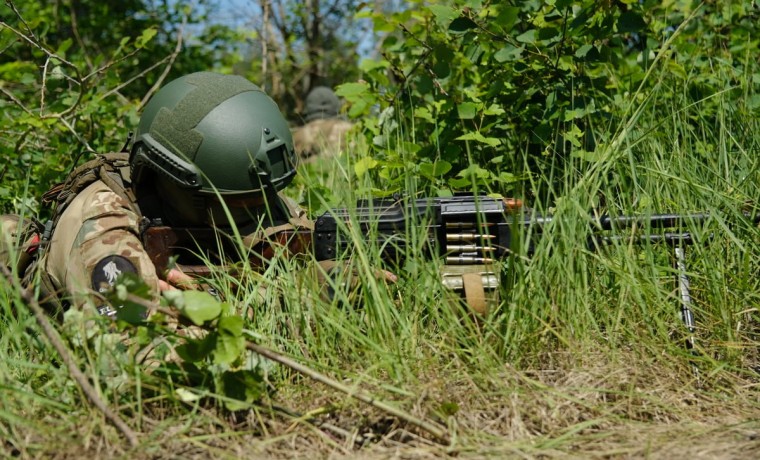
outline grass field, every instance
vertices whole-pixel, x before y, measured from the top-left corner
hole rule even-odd
[[[270,390],[252,405],[233,411],[223,408],[223,397],[187,386],[181,379],[146,373],[113,343],[95,340],[104,330],[62,330],[69,350],[104,402],[139,436],[136,448],[88,401],[13,285],[0,278],[0,455],[19,458],[420,458],[549,457],[754,458],[760,456],[760,410],[757,345],[760,298],[760,230],[742,215],[757,208],[760,195],[760,121],[727,94],[721,112],[705,115],[698,104],[675,108],[649,103],[633,114],[625,128],[608,133],[607,149],[593,162],[571,157],[549,179],[533,175],[525,186],[548,188],[548,203],[528,203],[554,215],[532,257],[514,257],[503,270],[501,302],[487,317],[475,318],[438,283],[438,262],[411,255],[396,284],[381,283],[374,275],[378,249],[357,244],[356,269],[363,288],[351,306],[318,300],[313,283],[304,280],[304,261],[280,260],[261,276],[251,276],[233,290],[222,276],[215,281],[231,305],[242,307],[249,336],[354,390],[366,392],[415,418],[446,430],[445,443],[420,427],[280,365],[266,363]],[[707,223],[689,223],[688,228],[702,243],[689,249],[686,260],[696,316],[695,351],[687,351],[670,249],[656,245],[632,246],[624,240],[597,253],[586,249],[589,210],[594,206],[616,213],[635,214],[709,212]],[[295,186],[296,193],[316,181],[330,191],[355,189],[349,169],[330,168],[322,174],[305,174]]]

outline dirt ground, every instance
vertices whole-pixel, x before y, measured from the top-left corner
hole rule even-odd
[[[147,403],[139,422],[141,446],[131,450],[117,432],[102,420],[87,420],[75,428],[62,426],[56,433],[16,432],[15,439],[25,439],[23,448],[6,441],[4,457],[24,458],[237,459],[429,459],[446,457],[468,459],[493,458],[693,458],[726,459],[760,458],[760,406],[756,379],[728,373],[700,375],[654,362],[622,360],[611,361],[604,356],[589,355],[544,369],[531,371],[513,369],[509,366],[487,376],[470,376],[464,366],[421,372],[417,383],[393,394],[376,388],[377,397],[393,402],[411,416],[445,429],[447,441],[438,440],[429,432],[378,409],[306,379],[298,379],[278,390],[270,402],[276,406],[228,414],[213,408],[196,408],[183,414],[162,412],[161,404]]]

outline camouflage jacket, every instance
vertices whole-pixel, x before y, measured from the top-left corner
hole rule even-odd
[[[293,139],[296,152],[302,161],[309,162],[317,159],[336,156],[346,149],[347,143],[346,135],[353,125],[353,124],[345,120],[334,118],[332,119],[320,119],[314,120],[302,126],[293,129]]]
[[[57,293],[66,293],[72,305],[83,306],[91,297],[91,291],[102,292],[113,284],[120,274],[130,272],[138,274],[157,296],[159,292],[159,277],[140,240],[140,226],[141,216],[130,202],[117,194],[101,181],[96,181],[77,194],[59,217],[45,253],[40,261],[40,269],[48,279],[51,288]],[[107,307],[102,307],[101,313],[110,313]]]
[[[84,307],[92,297],[92,291],[101,292],[113,283],[122,272],[133,272],[141,276],[157,295],[158,291],[158,277],[155,269],[141,243],[139,229],[140,216],[130,201],[117,194],[102,181],[94,181],[75,196],[55,219],[55,226],[49,239],[40,248],[42,229],[28,220],[23,222],[15,215],[0,215],[0,229],[3,235],[0,244],[0,263],[7,267],[14,267],[20,276],[28,275],[25,282],[29,283],[33,271],[39,270],[43,300],[54,303],[59,299],[68,304]]]

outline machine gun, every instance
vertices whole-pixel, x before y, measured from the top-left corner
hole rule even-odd
[[[441,258],[444,262],[441,274],[444,285],[463,296],[470,307],[482,315],[498,294],[500,283],[500,271],[496,262],[515,253],[533,255],[538,239],[553,217],[539,215],[526,208],[517,200],[469,194],[443,198],[385,199],[359,202],[356,207],[331,210],[319,216],[314,223],[313,228],[303,229],[292,228],[274,232],[250,247],[247,256],[253,267],[263,266],[275,253],[275,247],[286,247],[290,253],[311,253],[317,261],[341,259],[350,256],[359,239],[379,248],[382,260],[391,265],[391,269],[401,266],[410,251],[422,252],[429,258]],[[667,244],[671,249],[677,280],[681,318],[691,335],[695,328],[689,279],[686,268],[686,248],[696,243],[696,238],[687,230],[688,224],[697,225],[706,221],[710,215],[701,213],[685,215],[667,214],[647,216],[599,216],[591,218],[592,230],[586,244],[591,251],[619,241],[641,244],[646,242]],[[170,255],[189,243],[196,247],[209,246],[198,241],[230,243],[229,239],[221,238],[211,229],[173,229],[166,227],[149,227],[144,234],[145,247],[158,268],[166,267]],[[182,265],[184,272],[203,276],[209,273],[209,267]],[[744,215],[755,223],[760,222],[760,215]],[[689,347],[693,346],[693,335],[688,342]],[[226,254],[236,253],[231,247]]]
[[[444,285],[463,294],[470,306],[484,314],[489,299],[493,300],[500,284],[500,273],[494,262],[513,253],[533,255],[538,240],[553,217],[539,215],[526,208],[517,200],[492,198],[486,196],[463,195],[445,198],[425,198],[405,201],[393,200],[381,200],[362,202],[354,209],[340,209],[325,213],[316,220],[312,240],[316,259],[333,259],[351,251],[355,238],[346,233],[353,226],[360,234],[373,239],[382,252],[382,259],[398,262],[408,250],[409,242],[408,236],[420,227],[426,229],[421,246],[429,256],[442,257],[445,264],[441,274]],[[684,215],[666,214],[647,216],[600,216],[591,218],[592,231],[586,243],[588,249],[595,250],[618,241],[642,244],[646,242],[667,244],[673,252],[673,261],[677,276],[682,320],[690,332],[694,331],[694,319],[691,307],[692,303],[686,267],[686,248],[696,243],[696,239],[687,229],[689,221],[696,226],[710,218],[706,213]],[[754,216],[754,222],[760,221],[760,216]],[[519,246],[523,244],[527,245],[521,252]]]

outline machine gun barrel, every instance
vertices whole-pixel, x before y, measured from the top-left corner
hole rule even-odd
[[[598,219],[598,223],[603,230],[612,230],[624,228],[639,227],[646,227],[664,229],[685,227],[690,222],[705,222],[710,216],[705,213],[683,215],[673,214],[659,214],[648,216],[603,216]]]

